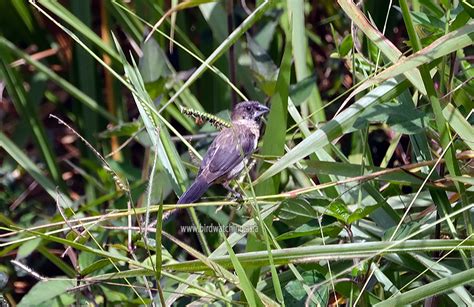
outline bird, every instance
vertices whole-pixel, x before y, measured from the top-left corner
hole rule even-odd
[[[180,204],[189,204],[198,201],[201,197],[209,188],[212,184],[221,184],[227,189],[232,191],[229,186],[230,181],[238,177],[243,169],[250,155],[256,150],[260,133],[261,120],[263,116],[269,112],[269,108],[257,101],[246,101],[236,104],[231,113],[231,127],[222,129],[210,145],[202,161],[197,175],[194,181],[188,189],[182,194],[177,203]]]

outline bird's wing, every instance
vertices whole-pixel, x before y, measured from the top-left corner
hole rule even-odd
[[[230,172],[235,167],[242,162],[244,158],[251,154],[255,150],[256,142],[256,136],[248,129],[238,129],[226,128],[214,139],[205,156],[201,165],[200,174],[205,176],[208,182],[212,182]]]

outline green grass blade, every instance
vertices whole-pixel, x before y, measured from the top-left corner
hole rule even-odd
[[[291,35],[288,35],[285,49],[276,84],[276,91],[271,100],[271,109],[268,118],[263,138],[263,144],[260,151],[262,155],[282,156],[285,151],[284,147],[285,143],[286,132],[288,117],[288,95],[291,76],[291,62],[292,58],[291,49]],[[279,192],[280,176],[274,176],[256,186],[256,194],[259,195],[274,194]],[[262,166],[259,171],[267,169],[267,165]]]
[[[380,50],[392,63],[396,63],[403,57],[401,51],[377,29],[373,26],[362,12],[352,1],[344,0],[338,0],[339,5],[355,24],[361,29],[371,42],[375,44]],[[426,94],[426,90],[418,70],[412,69],[403,71],[403,73],[421,93]]]
[[[223,278],[232,283],[236,285],[238,288],[243,290],[244,285],[248,289],[252,289],[257,296],[255,297],[255,301],[257,301],[256,297],[265,301],[265,304],[276,305],[275,302],[259,291],[254,290],[250,283],[243,282],[237,278],[229,271],[223,268],[218,264],[216,263],[210,258],[204,255],[195,249],[188,245],[180,241],[169,235],[166,235],[166,237],[179,246],[185,250],[191,255],[196,258],[201,262],[205,264],[208,268],[212,270],[217,277]],[[231,247],[226,239],[226,247]],[[241,268],[236,268],[236,270],[241,270]],[[258,305],[262,305],[261,301]],[[239,279],[242,276],[238,275]]]
[[[446,292],[456,287],[468,284],[474,280],[474,268],[449,276],[411,290],[397,296],[395,296],[377,304],[375,306],[381,307],[388,306],[398,306],[412,304],[429,297],[438,295],[442,293]]]
[[[465,47],[474,43],[474,20],[458,30],[446,34],[427,47],[423,49],[419,38],[415,30],[408,7],[406,0],[401,0],[400,2],[402,13],[413,48],[417,52],[415,56],[422,53],[430,54],[430,48],[435,48],[434,51],[443,49],[444,54],[441,52],[439,56],[433,55],[427,59],[433,60],[438,57],[443,56],[457,49]],[[425,63],[421,63],[419,66],[423,81],[427,90],[427,97],[431,104],[435,117],[435,121],[440,137],[440,143],[446,152],[445,157],[447,167],[451,176],[455,177],[461,175],[459,166],[456,159],[455,150],[451,147],[452,139],[448,124],[443,115],[442,107],[435,88],[434,82],[430,74],[429,69]],[[463,205],[467,207],[468,203],[464,186],[455,181],[454,183],[461,197]],[[464,221],[468,233],[472,235],[473,229],[470,214],[464,213]],[[441,204],[444,211],[449,212],[451,209],[449,202],[443,197],[445,201]],[[467,257],[462,256],[467,268],[469,267]],[[445,82],[443,72],[441,78],[441,83]],[[456,41],[458,44],[449,45]],[[445,69],[443,64],[441,72]],[[447,53],[450,48],[454,49]]]
[[[307,56],[308,46],[305,28],[305,11],[304,6],[305,2],[302,0],[287,0],[288,13],[291,25],[289,31],[293,37],[292,42],[293,56],[295,67],[296,78],[298,82],[310,77],[314,69],[311,58]],[[318,88],[316,86],[312,87],[310,95],[307,100],[310,112],[314,113],[312,117],[315,122],[325,121],[326,117],[323,108],[323,103]]]
[[[74,71],[79,89],[86,95],[97,101],[97,96],[96,92],[99,85],[96,84],[97,81],[95,77],[96,69],[94,59],[88,55],[86,51],[76,44],[74,46],[75,55],[74,59],[76,68]],[[80,110],[83,116],[77,116],[77,123],[81,129],[83,135],[95,148],[97,145],[95,134],[98,129],[98,115],[94,112],[90,112],[89,108],[84,105],[79,105],[81,106]],[[87,1],[71,2],[71,12],[84,23],[86,28],[91,28],[92,24],[91,17],[91,0],[85,0]],[[84,185],[85,193],[88,200],[91,200],[95,198],[95,193],[94,186],[87,180]],[[93,158],[94,154],[90,151],[85,151],[85,157],[89,159]]]
[[[101,106],[93,99],[88,96],[71,83],[57,74],[48,67],[40,62],[34,59],[29,55],[25,53],[18,48],[4,37],[0,37],[0,44],[8,48],[12,53],[20,58],[24,59],[27,63],[31,65],[40,72],[44,73],[49,79],[56,83],[72,96],[85,105],[92,111],[98,113],[111,122],[116,123],[117,119],[111,114]]]
[[[186,283],[179,285],[176,289],[176,293],[171,295],[166,301],[167,305],[171,305],[185,292],[188,287]],[[246,233],[239,233],[237,232],[230,235],[227,240],[231,246],[233,246],[238,243],[241,239],[245,237]],[[218,257],[224,255],[227,251],[226,243],[224,242],[210,254],[209,257],[210,258]],[[263,208],[261,214],[262,219],[266,218],[272,214],[277,210],[278,206],[269,206]],[[249,229],[257,227],[257,221],[254,219],[249,219],[241,226]],[[201,275],[194,274],[187,278],[186,281],[188,283],[194,282]]]
[[[431,260],[430,258],[419,254],[412,254],[419,262],[426,266],[426,269],[420,273],[417,277],[423,277],[429,269],[432,273],[439,278],[449,277],[456,273],[460,272],[453,268],[438,261]],[[454,288],[453,291],[454,292],[451,297],[455,295],[460,303],[464,302],[467,306],[472,302],[472,298],[470,294],[465,287],[460,286]],[[448,256],[452,252],[448,251],[442,257]],[[406,288],[410,284],[406,284],[403,288]]]
[[[136,65],[133,66],[128,63],[115,37],[116,46],[121,55],[124,66],[125,73],[132,85],[135,91],[132,93],[136,104],[149,136],[154,146],[158,151],[158,156],[161,164],[173,185],[174,191],[179,195],[184,192],[187,179],[187,175],[178,155],[173,143],[171,141],[166,129],[160,125],[158,120],[154,117],[152,112],[149,109],[153,104],[145,88],[143,80]],[[144,105],[143,100],[148,103]]]
[[[456,31],[448,33],[414,54],[406,58],[402,58],[393,65],[371,78],[365,81],[352,93],[348,99],[352,98],[356,94],[372,86],[394,77],[402,74],[407,71],[425,64],[431,63],[432,61],[455,51],[473,44],[474,42],[474,21],[472,21]]]
[[[446,121],[453,129],[464,142],[468,145],[471,150],[474,150],[474,128],[461,113],[456,107],[449,103],[443,108],[442,113]]]
[[[32,100],[29,100],[25,89],[23,86],[23,80],[15,69],[10,67],[12,60],[11,56],[5,47],[0,47],[0,73],[5,84],[8,93],[17,111],[28,124],[31,132],[38,146],[54,182],[62,188],[65,186],[61,176],[61,172],[58,166],[56,157],[54,155],[43,125],[38,116],[37,106],[32,104]]]
[[[271,251],[274,258],[275,265],[284,265],[311,257],[319,260],[330,260],[335,258],[342,259],[370,258],[382,252],[385,254],[393,254],[411,252],[428,252],[438,250],[446,251],[457,250],[474,250],[474,240],[469,240],[461,244],[462,240],[408,240],[404,241],[384,241],[353,243],[346,243],[334,245],[315,245],[278,249]],[[249,267],[256,267],[269,265],[268,251],[257,251],[237,254],[237,258],[244,268]],[[208,265],[199,260],[194,260],[179,263],[163,264],[164,270],[177,270],[185,272],[198,272],[204,270],[208,270]],[[215,263],[226,268],[231,268],[233,264],[229,256],[217,256],[209,258]]]
[[[263,304],[256,293],[255,294],[255,289],[249,279],[244,269],[237,258],[234,252],[226,238],[225,243],[233,266],[238,276],[240,285],[245,296],[248,304],[251,306],[263,306]]]
[[[4,134],[0,132],[0,147],[2,148],[22,167],[44,188],[51,197],[56,200],[59,192],[60,200],[61,204],[65,207],[72,207],[72,202],[68,196],[56,190],[56,186],[50,179],[46,177],[43,173],[26,155],[23,151],[19,148]]]
[[[120,62],[120,58],[119,56],[112,47],[102,41],[102,40],[91,28],[86,25],[77,17],[73,13],[68,10],[57,1],[43,0],[38,2],[46,8],[81,34],[91,42],[98,47],[104,52],[108,54],[114,61]]]

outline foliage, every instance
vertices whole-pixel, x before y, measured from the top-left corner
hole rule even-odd
[[[279,0],[232,1],[187,0],[101,1],[80,0],[67,3],[54,0],[24,1],[0,1],[0,61],[0,154],[1,292],[11,305],[129,304],[174,305],[190,304],[296,306],[346,305],[357,306],[412,304],[418,307],[432,299],[440,305],[472,306],[473,286],[473,185],[474,133],[473,122],[474,70],[472,64],[474,35],[473,6],[466,0],[361,1],[359,6],[348,0],[329,1]],[[202,155],[220,128],[229,124],[229,109],[240,100],[259,100],[271,107],[254,161],[236,184],[245,198],[242,203],[233,202],[219,186],[212,187],[199,203],[178,207],[175,202],[195,176]]]

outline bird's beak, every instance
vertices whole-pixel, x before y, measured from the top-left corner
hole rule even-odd
[[[259,105],[258,110],[256,113],[256,117],[259,117],[269,112],[270,110],[269,108],[263,105]]]

